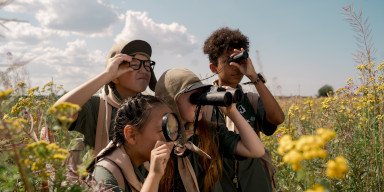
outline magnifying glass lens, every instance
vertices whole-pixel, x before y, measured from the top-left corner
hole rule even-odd
[[[180,130],[180,124],[175,114],[171,113],[169,113],[163,117],[163,133],[167,141],[175,141],[178,139]]]
[[[178,137],[179,124],[176,118],[173,114],[169,115],[168,117],[167,130],[169,138],[173,141],[175,141]]]

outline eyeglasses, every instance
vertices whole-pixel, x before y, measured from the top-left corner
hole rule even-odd
[[[149,72],[150,72],[152,68],[153,71],[155,65],[155,61],[147,60],[141,60],[136,58],[132,58],[132,60],[133,61],[129,62],[129,67],[130,67],[135,70],[139,70],[143,64],[145,70]]]

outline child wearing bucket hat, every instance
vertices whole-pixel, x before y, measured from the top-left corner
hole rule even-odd
[[[83,139],[77,139],[75,145],[77,148],[73,150],[73,156],[80,156],[74,152],[83,151],[83,146],[88,146],[93,149],[95,155],[108,144],[111,139],[110,127],[113,127],[115,114],[117,110],[123,101],[129,97],[137,95],[146,90],[148,86],[153,90],[157,82],[153,71],[155,62],[151,60],[152,51],[151,47],[146,41],[140,40],[135,40],[128,42],[124,42],[114,45],[109,51],[106,62],[106,68],[103,72],[62,96],[55,104],[66,102],[74,103],[80,106],[81,110],[73,117],[75,121],[71,125],[69,129],[77,131],[84,135]],[[103,86],[102,93],[98,95],[93,95]],[[70,165],[75,164],[79,164],[75,157]]]
[[[155,95],[163,99],[178,116],[181,121],[181,137],[178,141],[174,150],[175,156],[170,160],[160,186],[161,191],[171,191],[170,189],[177,191],[212,191],[221,188],[219,181],[222,171],[221,160],[223,156],[228,156],[232,157],[236,155],[247,157],[261,157],[264,153],[264,148],[259,138],[248,123],[237,110],[233,104],[228,107],[222,107],[222,109],[228,117],[232,119],[236,126],[239,127],[239,134],[228,131],[224,124],[210,124],[202,118],[202,112],[205,106],[200,106],[201,110],[199,114],[199,105],[192,104],[190,100],[191,95],[205,90],[209,89],[211,85],[203,85],[200,80],[192,71],[182,68],[174,68],[167,71],[160,77],[155,89]]]

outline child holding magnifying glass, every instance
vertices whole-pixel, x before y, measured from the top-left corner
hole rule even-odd
[[[173,142],[166,142],[176,140],[178,137],[179,124],[178,120],[166,103],[156,97],[148,95],[138,95],[127,100],[119,109],[117,113],[113,130],[113,140],[98,154],[93,174],[94,179],[99,182],[102,181],[108,190],[119,191],[158,191],[159,183],[162,177],[173,147]],[[137,168],[146,161],[150,161],[150,165],[149,172],[144,182],[145,175]]]

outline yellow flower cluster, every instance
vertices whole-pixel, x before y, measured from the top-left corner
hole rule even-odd
[[[79,105],[74,104],[67,102],[63,102],[61,103],[60,103],[56,105],[55,105],[49,109],[48,108],[48,112],[52,113],[59,112],[67,112],[68,110],[72,110],[79,111],[81,109]]]
[[[287,134],[289,135],[295,131],[295,126],[294,128],[291,124],[290,127],[282,126],[278,127],[278,128],[274,134],[275,136],[280,135],[287,135]]]
[[[317,135],[324,141],[326,142],[336,137],[336,135],[335,131],[323,128],[318,128],[316,131]]]
[[[283,160],[284,162],[289,163],[292,165],[292,169],[296,171],[300,170],[301,168],[300,160],[301,161],[303,160],[303,156],[299,151],[295,150],[291,150],[286,154],[284,155]]]
[[[60,103],[48,109],[48,113],[53,114],[54,114],[57,119],[62,123],[70,123],[74,121],[74,120],[72,117],[75,113],[81,110],[81,107],[78,105],[67,102],[62,102],[64,103]]]
[[[294,140],[293,142],[290,135],[284,135],[284,137],[283,135],[279,141],[279,146],[277,150],[277,151],[279,154],[283,154],[285,152],[290,150],[294,147],[295,143]]]
[[[41,107],[45,107],[48,102],[49,102],[47,98],[41,97],[41,96],[39,92],[39,87],[28,89],[26,93],[22,93],[22,96],[18,98],[17,102],[11,109],[11,113],[15,115],[19,115],[18,114],[26,109],[28,109],[28,111],[32,113],[35,109],[39,111],[41,110]],[[22,89],[25,84],[23,82],[19,82],[18,84]],[[14,97],[14,99],[17,98],[17,97]],[[40,95],[40,96],[36,96],[36,95]]]
[[[0,91],[0,99],[11,94],[13,91],[12,89],[8,89],[4,91]]]
[[[25,98],[21,97],[20,99],[19,97],[18,103],[17,103],[12,107],[11,112],[13,114],[17,114],[21,111],[26,107],[32,107],[33,105],[33,99],[29,98],[31,97],[27,97]]]
[[[33,143],[29,144],[24,148],[22,150],[23,163],[29,167],[31,171],[41,171],[40,173],[42,177],[46,177],[50,176],[49,172],[47,165],[49,164],[51,168],[58,168],[61,164],[66,158],[68,154],[67,150],[60,148],[54,143],[49,144],[45,141],[40,141]]]
[[[278,146],[277,151],[280,155],[284,154],[283,161],[292,165],[292,169],[296,171],[301,169],[301,165],[300,163],[303,159],[307,160],[318,157],[319,158],[327,158],[327,152],[321,147],[324,147],[326,142],[335,137],[336,135],[334,131],[323,128],[317,128],[317,135],[304,135],[300,137],[297,141],[293,141],[289,135],[284,135],[279,141],[279,148]],[[287,152],[286,154],[283,153]]]
[[[322,109],[329,109],[331,105],[330,102],[331,104],[332,98],[328,97],[327,98],[326,97],[322,103]]]
[[[320,136],[308,135],[304,135],[297,140],[295,148],[299,151],[302,152],[303,156],[304,159],[308,160],[316,157],[325,158],[327,157],[327,153],[324,149],[320,148],[323,147],[325,144],[325,140],[323,140]]]
[[[16,84],[20,87],[24,87],[25,85],[25,83],[24,82],[20,82]]]
[[[21,118],[13,117],[9,118],[8,115],[4,115],[3,119],[6,125],[9,128],[15,132],[13,133],[17,133],[22,131],[25,126],[26,126],[27,122],[25,119]],[[0,123],[0,131],[5,129],[3,128],[5,128],[3,123]]]
[[[39,90],[39,86],[36,86],[38,87],[31,88],[28,90],[27,91],[28,93],[32,93]]]
[[[318,184],[314,184],[314,188],[313,189],[309,189],[303,192],[324,192],[325,191],[323,186],[322,186]]]
[[[338,178],[342,179],[344,176],[348,171],[347,161],[344,157],[340,156],[339,156],[334,159],[336,160],[329,160],[326,165],[327,166],[326,175],[330,178]]]
[[[299,109],[299,106],[297,105],[293,105],[289,108],[288,115],[288,116],[293,117],[295,117],[295,111],[296,113]]]
[[[45,92],[46,90],[50,91],[52,88],[51,87],[53,84],[52,80],[51,82],[49,82],[43,86],[43,89],[42,87],[41,92]]]

